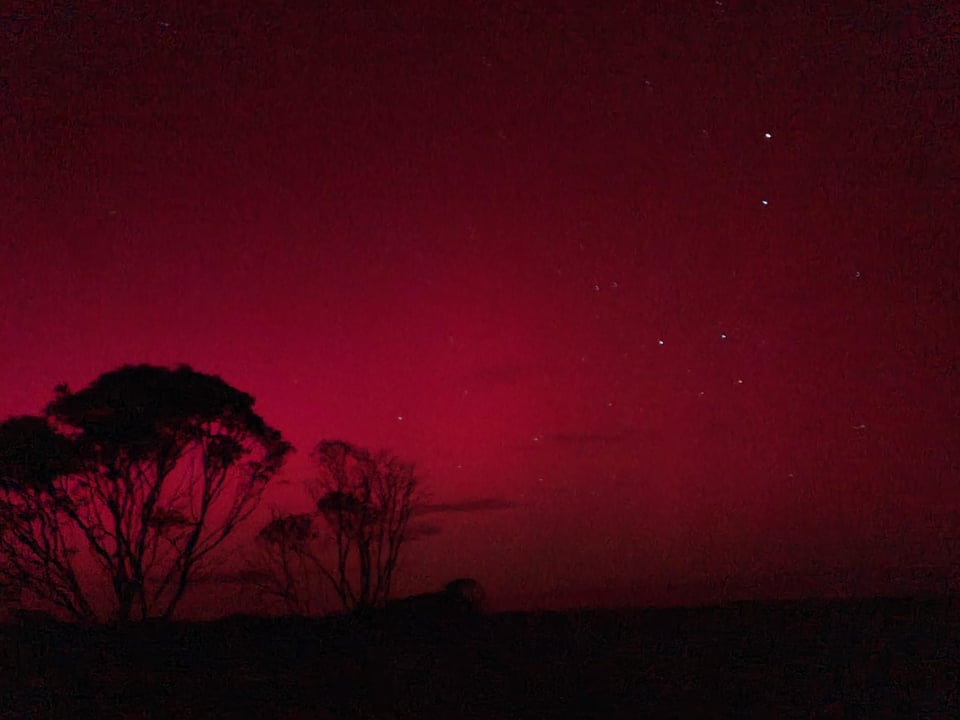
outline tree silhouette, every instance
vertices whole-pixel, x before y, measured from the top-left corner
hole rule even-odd
[[[321,583],[325,580],[335,584],[335,579],[324,566],[319,556],[320,538],[316,513],[282,514],[274,513],[273,517],[260,531],[255,538],[260,553],[255,564],[246,575],[262,596],[279,600],[287,613],[308,615],[314,610],[322,593]]]
[[[335,568],[326,572],[345,610],[360,610],[382,606],[390,597],[392,579],[402,546],[407,538],[412,514],[424,497],[413,464],[401,460],[385,451],[374,453],[346,442],[334,440],[319,442],[312,455],[320,470],[314,489],[317,510],[332,532],[332,543],[336,550]]]
[[[293,448],[252,409],[254,399],[215,376],[199,373],[184,365],[173,370],[149,365],[127,366],[103,375],[79,393],[60,385],[43,418],[16,418],[4,424],[8,435],[27,434],[29,442],[18,445],[1,436],[4,541],[0,548],[8,563],[29,575],[32,591],[80,619],[94,614],[73,569],[71,540],[79,535],[110,582],[114,602],[113,617],[118,621],[155,616],[170,618],[202,563],[258,505],[263,490]],[[52,466],[44,462],[41,449],[49,444],[64,449]]]
[[[52,429],[44,418],[19,415],[0,423],[0,580],[5,586],[19,588],[18,600],[24,592],[61,609],[75,620],[84,621],[92,619],[95,613],[84,592],[74,567],[75,549],[66,525],[68,520],[62,510],[65,500],[60,480],[78,468],[79,462],[72,443]]]

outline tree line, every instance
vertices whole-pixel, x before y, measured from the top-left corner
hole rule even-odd
[[[0,423],[0,586],[26,604],[41,604],[77,622],[171,619],[189,588],[210,568],[218,550],[259,505],[266,487],[275,479],[294,447],[253,409],[254,398],[216,377],[183,365],[171,369],[141,363],[105,373],[76,393],[63,384],[55,388],[53,399],[38,416],[14,416]],[[287,612],[309,613],[322,592],[331,591],[341,609],[355,611],[386,605],[403,544],[414,532],[410,519],[426,498],[414,466],[385,451],[371,451],[341,440],[323,440],[311,452],[318,472],[307,484],[314,504],[308,513],[276,513],[255,536],[258,553],[246,569],[247,578],[264,596],[276,599]],[[94,598],[110,598],[106,619]]]

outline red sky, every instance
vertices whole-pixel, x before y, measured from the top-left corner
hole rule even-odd
[[[39,412],[63,380],[76,390],[123,363],[190,364],[256,396],[258,411],[299,448],[262,508],[303,509],[310,448],[326,437],[386,448],[417,463],[439,502],[495,499],[502,509],[437,515],[444,534],[410,545],[400,591],[429,589],[462,574],[479,578],[499,608],[712,600],[719,596],[891,591],[956,576],[960,449],[958,183],[958,15],[929,3],[754,3],[750,2],[570,3],[314,2],[141,3],[135,11],[80,1],[75,12],[16,2],[0,23],[0,416]],[[194,608],[217,606],[222,595],[197,593]]]

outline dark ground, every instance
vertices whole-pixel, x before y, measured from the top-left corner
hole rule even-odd
[[[0,629],[0,718],[82,719],[159,718],[351,719],[356,718],[518,719],[531,718],[960,718],[960,604],[956,601],[880,599],[870,601],[747,603],[700,609],[503,613],[452,624],[423,623],[411,629],[327,619],[233,617],[209,623],[148,624],[127,630],[46,625]]]

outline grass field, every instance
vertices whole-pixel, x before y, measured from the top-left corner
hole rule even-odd
[[[124,630],[43,624],[1,629],[0,718],[66,719],[179,718],[327,719],[378,718],[510,719],[533,718],[944,718],[960,718],[960,604],[946,600],[879,599],[866,601],[740,603],[711,608],[494,614],[451,625],[424,621],[411,628],[331,619],[234,617],[206,623],[149,624]]]

